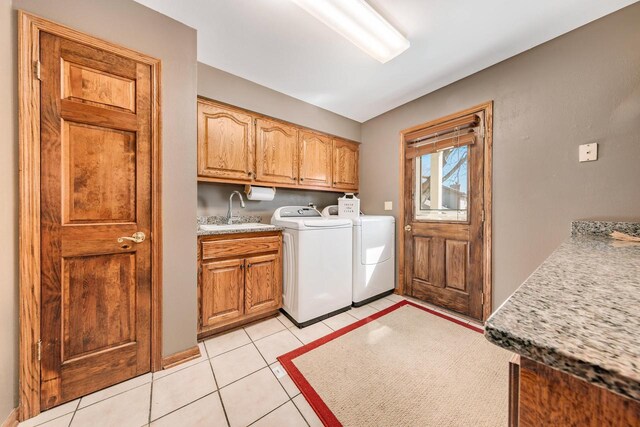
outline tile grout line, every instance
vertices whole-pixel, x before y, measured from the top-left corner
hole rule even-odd
[[[266,417],[280,408],[290,402],[292,402],[293,403],[291,398],[288,399],[288,400],[283,403],[279,405],[275,408],[265,414],[249,424],[247,427],[253,426],[256,423],[262,419]]]
[[[228,416],[222,397],[221,393],[221,389],[218,384],[217,380],[213,367],[211,363],[211,359],[209,356],[208,351],[205,344],[203,344],[207,358],[207,361],[210,367],[213,376],[216,389],[220,403],[222,407],[225,418],[228,427],[229,426],[230,427],[230,422]],[[246,330],[245,333],[246,335]]]
[[[153,402],[153,391],[154,387],[153,374],[152,375],[152,379],[150,388],[149,403],[148,423],[146,424],[150,426],[151,422]]]
[[[71,419],[70,419],[68,427],[71,427],[72,424],[76,414],[78,412],[79,408],[82,399],[81,397],[78,401],[78,403],[76,406],[75,410],[73,411]]]
[[[291,401],[292,402],[294,406],[300,414],[307,425],[309,427],[310,427],[311,424],[310,423],[306,418],[298,406],[292,398]],[[298,394],[306,401],[306,399],[302,393]],[[315,414],[315,412],[312,407],[312,410]],[[317,413],[316,416],[317,418]]]
[[[186,404],[174,409],[159,417],[153,420],[149,423],[147,425],[157,421],[168,416],[169,415],[174,413],[182,409],[211,395],[217,392],[213,391],[202,396]]]
[[[262,358],[267,365],[267,369],[272,373],[276,380],[283,390],[288,399],[288,400],[281,405],[276,408],[257,420],[252,423],[253,424],[270,413],[274,411],[285,404],[290,400],[294,405],[300,414],[307,425],[310,426],[310,424],[293,401],[293,398],[289,396],[289,394],[271,368],[271,366],[266,359],[259,350],[256,345],[252,338],[249,336],[252,343]],[[287,330],[304,346],[305,344],[294,334],[283,324]],[[273,363],[279,363],[276,357],[276,362]],[[298,395],[294,396],[297,397]],[[301,393],[298,394],[301,395]]]

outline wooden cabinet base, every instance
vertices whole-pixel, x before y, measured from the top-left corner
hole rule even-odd
[[[201,236],[198,240],[198,305],[199,309],[198,340],[263,318],[276,315],[282,304],[282,234],[279,230],[254,233],[243,233],[228,235]]]
[[[211,336],[234,329],[259,320],[264,319],[275,316],[279,314],[279,310],[275,309],[267,312],[254,314],[254,315],[245,316],[238,320],[231,321],[226,324],[221,324],[206,329],[202,329],[197,336],[198,340],[202,340]]]
[[[511,401],[518,401],[516,417],[510,416],[510,426],[518,425],[522,427],[537,426],[603,426],[636,427],[640,426],[640,402],[622,396],[550,367],[522,357],[520,361],[520,367],[514,371],[515,366],[511,366]],[[514,388],[514,383],[520,386]],[[514,399],[514,390],[517,394]]]

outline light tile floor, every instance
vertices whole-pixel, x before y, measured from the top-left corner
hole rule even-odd
[[[212,338],[200,343],[201,356],[194,360],[167,370],[141,376],[54,408],[20,424],[19,427],[84,427],[117,426],[121,427],[166,426],[228,426],[232,427],[257,426],[321,426],[322,424],[294,383],[277,361],[276,357],[386,308],[401,300],[406,299],[456,318],[466,323],[471,322],[444,310],[411,298],[392,295],[361,307],[350,310],[303,329],[298,329],[282,314]]]

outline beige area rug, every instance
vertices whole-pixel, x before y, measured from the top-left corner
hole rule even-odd
[[[404,301],[280,357],[280,361],[325,425],[330,426],[475,426],[506,426],[508,417],[508,362],[513,354],[486,341],[481,330],[412,303]]]

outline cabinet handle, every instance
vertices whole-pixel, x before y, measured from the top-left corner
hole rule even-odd
[[[240,267],[241,270],[244,270],[244,264],[241,264]]]
[[[253,265],[249,263],[248,265],[247,263],[247,268],[251,268],[252,266]]]
[[[300,178],[300,181],[304,181],[304,178]]]
[[[291,177],[291,178],[294,182],[296,179],[295,177]]]

